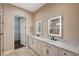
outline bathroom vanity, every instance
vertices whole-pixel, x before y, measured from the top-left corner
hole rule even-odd
[[[29,39],[29,48],[31,48],[35,54],[42,56],[75,56],[79,55],[79,48],[77,46],[63,42],[58,41],[54,41],[50,40],[47,38],[40,37],[34,36],[30,36]]]

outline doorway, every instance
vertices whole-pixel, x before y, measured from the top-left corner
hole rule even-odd
[[[14,19],[14,49],[16,49],[21,48],[26,46],[26,18],[21,16],[15,16]]]

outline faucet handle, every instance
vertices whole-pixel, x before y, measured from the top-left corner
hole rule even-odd
[[[58,40],[54,38],[56,37],[52,37],[51,40],[57,41]]]
[[[54,37],[52,37],[51,40],[54,40]]]

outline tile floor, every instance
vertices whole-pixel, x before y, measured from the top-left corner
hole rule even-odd
[[[4,56],[37,56],[37,54],[35,54],[29,47],[28,49],[25,47],[17,49],[13,51],[12,51],[9,53],[4,54]]]

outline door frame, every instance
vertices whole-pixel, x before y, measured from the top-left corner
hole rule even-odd
[[[4,18],[3,13],[0,12],[1,24],[1,33],[0,31],[1,35],[0,34],[1,38],[0,41],[1,41],[0,45],[1,43],[1,47],[0,48],[1,48],[0,52],[1,50],[0,56],[4,54],[4,20],[3,16]]]

